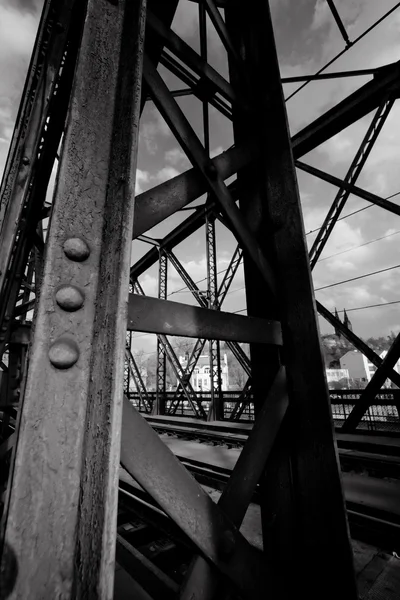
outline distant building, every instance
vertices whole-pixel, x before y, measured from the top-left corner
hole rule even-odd
[[[349,378],[349,373],[348,369],[326,369],[326,375],[328,384],[334,382],[338,382],[342,380],[348,380]]]
[[[348,370],[350,379],[356,380],[356,381],[368,383],[371,379],[377,368],[377,367],[370,362],[362,353],[357,350],[353,350],[346,353],[340,360],[340,366],[343,368]],[[394,365],[394,370],[400,374],[400,360]],[[391,388],[391,380],[387,379],[382,387]],[[385,350],[380,353],[380,358],[384,359],[387,354],[387,350]]]
[[[391,388],[392,386],[392,382],[390,379],[386,379],[386,380],[382,387],[387,388]],[[400,358],[396,363],[393,368],[396,372],[400,374]],[[385,350],[380,353],[380,358],[384,359],[389,351]],[[398,386],[393,386],[396,387]]]
[[[362,353],[357,350],[346,352],[340,359],[340,365],[342,369],[347,369],[349,374],[350,379],[356,380],[360,382],[368,383],[376,370],[376,366],[371,363]]]
[[[211,379],[209,357],[208,355],[201,355],[198,360],[195,368],[190,379],[190,383],[195,391],[203,391],[207,392],[211,391]],[[227,355],[221,355],[221,387],[222,391],[227,391],[229,388],[229,381],[228,362]],[[179,356],[179,362],[184,369],[186,368],[188,360],[188,355],[183,356]]]

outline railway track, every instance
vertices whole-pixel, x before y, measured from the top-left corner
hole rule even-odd
[[[135,577],[152,598],[175,598],[192,558],[196,552],[192,543],[129,475],[122,468],[120,473],[117,562]],[[350,529],[352,537],[377,546],[389,552],[400,551],[400,485],[398,481],[384,479],[381,470],[395,472],[399,467],[400,443],[398,439],[390,439],[377,436],[338,434],[338,441],[341,463],[344,468],[343,483]],[[172,449],[184,465],[206,490],[215,495],[222,491],[231,473],[231,467],[202,460],[202,451],[197,456],[194,449],[203,447],[203,457],[207,458],[204,448],[208,445],[226,447],[209,450],[237,456],[247,438],[252,425],[190,422],[177,419],[168,420],[164,417],[147,417],[149,421],[170,446],[172,438],[176,438]],[[256,489],[250,506],[257,506],[260,501],[260,492]],[[362,466],[362,474],[356,472],[356,464]],[[375,469],[380,477],[370,476]]]
[[[373,477],[381,478],[388,477],[400,480],[400,436],[382,436],[365,433],[345,434],[337,432],[336,437],[342,471],[366,472]],[[218,445],[223,445],[229,448],[242,448],[252,428],[252,424],[242,423],[216,422],[208,423],[189,418],[149,416],[145,418],[160,435],[164,434],[186,440]]]
[[[155,600],[176,598],[184,577],[196,550],[192,543],[129,475],[121,468],[120,478],[116,560],[139,584]],[[345,481],[346,502],[351,533],[352,537],[375,545],[391,553],[394,549],[399,551],[400,527],[400,516],[390,512],[390,505],[378,501],[373,506],[362,501],[364,490],[357,489],[360,481],[354,480],[352,486],[349,481]],[[222,469],[216,470],[207,465],[192,460],[182,459],[183,463],[206,488],[221,489],[230,474]],[[381,489],[381,482],[375,480],[369,482],[370,488]],[[256,490],[252,504],[259,504],[259,495]],[[232,600],[237,599],[233,593]],[[384,495],[387,490],[383,489]]]

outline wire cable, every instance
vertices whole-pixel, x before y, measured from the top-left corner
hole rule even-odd
[[[352,278],[347,280],[345,280],[324,286],[319,288],[315,288],[314,292],[315,291],[319,291],[323,290],[339,285],[346,283],[352,282],[358,280],[374,275],[384,272],[386,272],[400,267],[400,263],[399,265],[395,265],[391,267],[383,269]]]
[[[369,305],[358,307],[350,308],[346,309],[346,313],[351,312],[368,309],[378,307],[400,304],[400,300],[395,300],[397,301],[392,301],[380,303]],[[234,310],[234,314],[243,312],[247,311],[247,308],[246,308],[235,311]],[[344,313],[344,310],[339,310],[338,313]]]
[[[400,229],[396,231],[391,233],[384,236],[379,237],[364,243],[336,253],[323,258],[318,260],[319,264],[321,262],[332,258],[352,251],[359,248],[369,245],[378,241],[391,237],[400,233]]]
[[[352,45],[347,46],[336,55],[327,63],[320,69],[315,73],[313,77],[317,76],[325,70],[339,58],[347,52],[351,48],[355,46],[358,42],[375,28],[393,12],[400,6],[400,2],[399,2],[388,11],[379,19],[368,28],[350,44]],[[300,86],[291,94],[285,99],[286,102],[296,95],[297,93],[310,83],[314,79],[310,79]]]
[[[349,217],[376,206],[375,204],[368,204],[368,205],[354,211],[337,219],[337,222],[348,218]],[[309,235],[318,231],[321,230],[323,225],[321,225],[321,226],[317,228],[306,233],[306,235]],[[396,196],[400,195],[400,191],[397,192],[385,198],[385,200],[388,200]]]
[[[370,305],[365,306],[346,309],[346,312],[351,312],[355,311],[368,309],[378,307],[386,306],[391,305],[400,304],[400,300],[396,300],[398,301],[392,301],[381,303]],[[337,312],[344,312],[344,310],[340,310]]]

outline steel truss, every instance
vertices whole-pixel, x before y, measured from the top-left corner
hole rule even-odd
[[[4,503],[2,573],[17,563],[12,583],[14,597],[112,598],[119,463],[125,468],[192,543],[198,552],[180,592],[181,599],[215,597],[220,582],[244,598],[293,597],[301,588],[311,600],[321,597],[353,599],[357,598],[349,539],[333,434],[295,173],[295,165],[340,188],[311,257],[314,266],[350,192],[399,215],[398,206],[354,185],[399,89],[399,62],[373,71],[373,79],[298,133],[290,141],[268,2],[223,2],[223,16],[214,0],[199,2],[200,55],[170,29],[178,0],[63,1],[46,0],[1,188],[0,229],[0,353],[8,352],[8,364],[1,365],[8,378],[6,402],[18,416],[14,435],[3,416],[3,442],[12,453],[10,476]],[[133,376],[147,412],[151,409],[140,373],[125,339],[126,330],[158,334],[157,412],[163,412],[166,356],[173,364],[180,386],[169,410],[174,412],[183,393],[199,416],[205,417],[188,381],[206,340],[211,340],[211,365],[218,364],[217,342],[225,340],[249,377],[233,416],[240,417],[251,389],[257,421],[217,506],[184,469],[125,396]],[[193,165],[188,171],[134,198],[139,117],[147,99],[153,101]],[[344,182],[300,161],[304,155],[374,109],[378,111]],[[400,354],[399,337],[383,361],[361,340],[318,302],[317,311],[379,367],[343,429],[352,430],[387,377],[400,386],[400,377],[393,367]],[[172,251],[178,244],[204,225],[207,233],[208,299],[203,295]],[[205,193],[208,200],[131,267],[131,242]],[[235,145],[212,160],[209,155],[208,108],[210,104],[232,123]],[[214,220],[217,216],[233,232],[239,245],[221,284],[217,287]],[[264,551],[257,551],[238,531],[258,482],[260,483]],[[248,317],[220,310],[241,259],[244,265]],[[206,12],[228,55],[229,81],[207,63]],[[174,98],[191,93],[203,102],[204,140],[202,144]],[[167,260],[176,268],[199,307],[167,301]],[[166,335],[184,335],[198,339],[184,373]],[[144,297],[137,281],[160,259],[159,298]],[[183,81],[187,88],[171,92],[156,69],[160,63]],[[45,205],[46,190],[62,139],[53,206]],[[35,306],[29,361],[25,355],[30,321],[26,315]],[[346,42],[344,27],[331,1],[330,7]],[[221,417],[221,407],[213,401],[210,417]],[[48,232],[44,240],[42,222],[52,213]],[[238,343],[250,343],[250,360]],[[129,271],[137,293],[129,294]],[[308,577],[310,559],[317,577]],[[238,179],[227,186],[224,182],[236,173]],[[217,376],[213,392],[221,390]]]
[[[156,389],[157,393],[156,402],[156,406],[152,408],[156,414],[164,414],[165,410],[166,376],[166,349],[159,336],[157,339],[157,356],[156,379]],[[167,298],[167,280],[168,260],[166,254],[160,249],[159,265],[158,298],[166,300]]]

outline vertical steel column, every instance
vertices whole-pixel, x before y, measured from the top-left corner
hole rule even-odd
[[[206,247],[207,279],[208,307],[218,311],[218,297],[217,274],[216,251],[215,224],[215,215],[211,212],[207,211],[205,224],[206,230]],[[209,421],[222,418],[221,413],[221,375],[220,352],[220,345],[218,340],[209,340],[209,357],[211,401],[207,417]],[[200,44],[200,53],[203,60],[207,62],[207,30],[206,9],[203,2],[199,2],[199,22]],[[203,118],[204,148],[209,155],[210,149],[209,122],[209,108],[207,100],[203,101]],[[210,196],[207,196],[207,202],[210,202]]]
[[[152,414],[165,414],[166,375],[166,351],[165,346],[159,336],[157,338],[157,356],[156,379],[156,400],[153,406]],[[159,271],[158,294],[158,298],[166,300],[167,298],[167,286],[168,264],[168,258],[164,251],[160,248],[159,255]]]
[[[125,355],[124,370],[124,389],[125,393],[128,397],[129,398],[130,387],[130,383],[131,377],[129,363],[127,355]],[[127,331],[126,334],[126,349],[130,351],[131,353],[132,337],[132,331]]]
[[[106,600],[113,597],[113,587],[123,386],[123,374],[129,274],[131,251],[146,5],[146,0],[128,1],[88,0],[82,25],[83,31],[55,195],[55,200],[47,242],[46,257],[17,436],[16,454],[11,476],[9,501],[5,511],[5,551],[2,556],[1,573],[8,572],[10,554],[15,557],[18,571],[12,598],[95,598]]]
[[[238,90],[247,91],[248,113],[234,112],[234,136],[238,144],[251,137],[259,147],[260,159],[252,168],[243,169],[238,179],[240,205],[249,226],[264,252],[273,261],[278,290],[278,302],[272,302],[245,252],[244,255],[248,315],[278,319],[282,322],[283,348],[281,359],[285,364],[290,405],[277,441],[269,458],[262,484],[262,517],[264,548],[279,582],[267,592],[282,599],[293,598],[301,590],[312,600],[320,599],[322,586],[324,598],[333,599],[339,597],[354,600],[357,596],[345,509],[322,357],[300,204],[270,12],[268,2],[249,0],[244,11],[240,0],[231,0],[225,10],[228,31],[245,65],[246,81],[239,77],[231,62],[231,82]],[[253,390],[256,411],[263,395],[270,386],[270,379],[276,372],[280,356],[253,346],[251,350]],[[312,559],[315,577],[309,577],[308,561]],[[291,564],[291,577],[287,576],[287,564]]]
[[[218,310],[218,296],[217,273],[216,249],[215,228],[215,217],[208,215],[206,217],[206,247],[208,307],[211,309]],[[210,421],[222,419],[221,374],[220,345],[218,340],[209,340],[210,381],[211,401],[207,417],[207,420]]]

